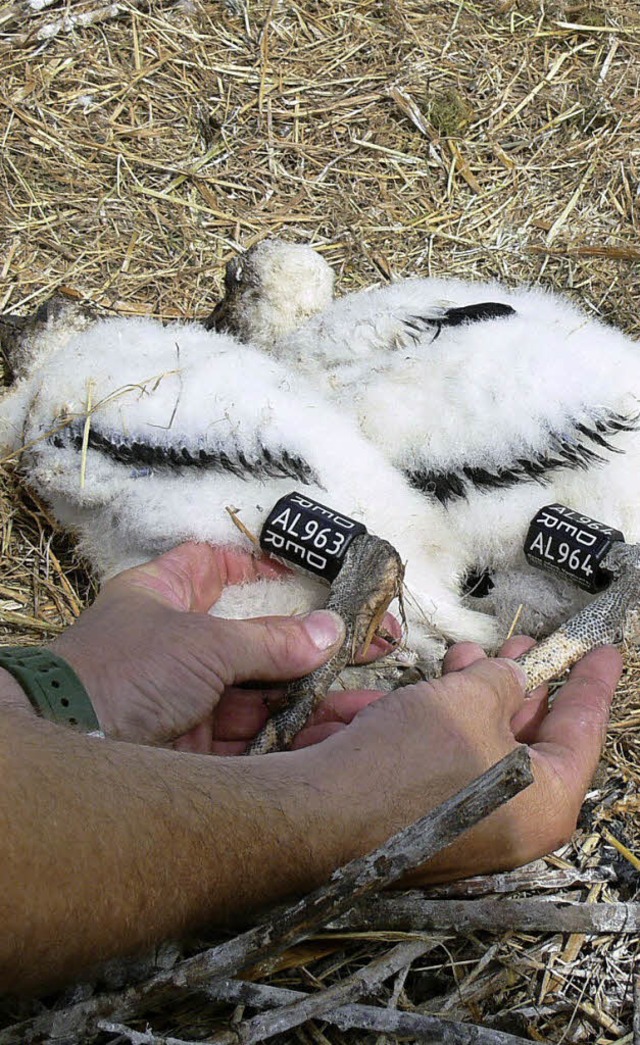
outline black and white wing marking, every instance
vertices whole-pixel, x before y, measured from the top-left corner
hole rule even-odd
[[[410,315],[404,321],[404,325],[407,329],[409,336],[417,340],[420,335],[426,331],[434,331],[433,341],[437,339],[445,328],[509,317],[516,314],[516,310],[509,305],[495,302],[482,302],[456,307],[442,308],[434,307],[422,314]]]
[[[514,451],[512,459],[508,464],[497,464],[494,459],[495,451],[488,447],[483,455],[485,462],[481,466],[462,464],[457,468],[443,469],[428,465],[404,470],[410,485],[444,505],[456,500],[466,498],[473,492],[503,489],[534,481],[544,485],[549,484],[559,469],[578,469],[585,470],[605,464],[609,455],[623,453],[622,449],[609,440],[618,433],[640,430],[640,414],[624,416],[613,411],[606,411],[585,421],[570,420],[561,434],[550,432],[545,446],[528,452]]]
[[[129,466],[133,470],[162,470],[166,472],[187,469],[208,470],[212,472],[231,474],[242,480],[290,478],[306,486],[318,482],[317,474],[304,458],[283,448],[271,448],[258,444],[252,452],[244,451],[231,442],[223,448],[206,444],[204,439],[183,438],[172,433],[171,442],[161,442],[141,437],[129,438],[119,432],[103,431],[93,421],[88,432],[87,446],[116,462]],[[78,452],[82,450],[85,426],[85,418],[74,420],[51,436],[49,442],[57,448],[72,448]]]

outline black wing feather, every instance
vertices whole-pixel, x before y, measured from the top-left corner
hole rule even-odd
[[[140,438],[130,441],[120,434],[108,434],[91,425],[88,435],[88,447],[101,453],[115,461],[136,468],[149,468],[171,470],[192,468],[222,473],[230,473],[243,480],[273,478],[291,478],[305,485],[319,482],[317,474],[305,459],[283,448],[274,451],[260,445],[252,457],[232,445],[224,449],[212,449],[201,446],[194,448],[180,441],[167,445],[144,441]],[[51,444],[59,448],[72,447],[78,451],[82,449],[85,419],[73,421],[50,438]]]
[[[487,451],[487,465],[483,467],[463,465],[456,469],[413,468],[404,470],[410,485],[444,505],[452,501],[465,498],[472,492],[507,488],[526,482],[537,482],[543,485],[549,484],[558,469],[586,469],[606,463],[607,458],[602,452],[622,454],[624,450],[611,444],[604,436],[622,432],[637,431],[640,427],[640,414],[628,417],[612,412],[608,412],[587,422],[570,421],[562,436],[550,433],[548,447],[525,456],[520,452],[509,465],[492,467],[490,462],[491,452]],[[597,450],[588,444],[596,444]]]
[[[430,315],[412,315],[407,317],[403,324],[407,329],[410,336],[414,337],[416,331],[423,331],[427,329],[435,329],[434,341],[436,340],[444,327],[455,327],[464,324],[487,321],[499,318],[504,318],[516,314],[516,310],[509,305],[493,302],[482,302],[456,307],[445,308]]]

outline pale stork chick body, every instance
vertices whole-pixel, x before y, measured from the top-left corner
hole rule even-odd
[[[621,333],[588,316],[560,296],[537,289],[510,289],[500,284],[429,278],[400,280],[382,288],[349,294],[327,306],[325,295],[318,295],[316,315],[294,329],[290,320],[296,309],[291,300],[311,263],[286,279],[286,309],[283,284],[276,289],[267,274],[278,254],[278,241],[258,245],[240,259],[240,278],[227,274],[227,299],[210,319],[234,333],[240,315],[242,335],[303,375],[322,393],[355,418],[362,432],[423,496],[427,505],[440,505],[447,513],[450,546],[457,551],[456,577],[490,571],[495,587],[488,598],[471,602],[496,614],[506,628],[520,603],[525,607],[519,626],[536,634],[548,631],[584,603],[584,596],[570,584],[537,573],[525,565],[522,548],[529,521],[543,504],[559,501],[622,530],[629,541],[640,541],[640,349]],[[254,302],[260,297],[260,320],[253,324]],[[295,263],[285,244],[281,257]],[[251,283],[251,296],[245,295],[245,280]]]
[[[364,522],[370,532],[390,540],[406,563],[407,609],[411,642],[426,656],[441,652],[441,638],[471,638],[490,646],[496,639],[493,621],[459,604],[455,560],[441,505],[429,505],[362,435],[354,421],[322,398],[287,366],[225,335],[208,333],[195,324],[176,324],[169,328],[149,319],[103,320],[44,359],[0,402],[0,451],[5,454],[25,448],[16,459],[26,480],[51,506],[60,523],[80,533],[82,550],[102,578],[109,576],[187,539],[251,548],[225,508],[234,507],[246,528],[256,535],[277,499],[297,488],[317,500]],[[298,573],[285,580],[265,581],[227,589],[214,612],[229,618],[304,611],[327,601],[326,584]]]

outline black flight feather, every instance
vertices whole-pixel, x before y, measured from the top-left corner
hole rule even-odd
[[[178,440],[169,445],[162,445],[141,439],[129,440],[121,434],[108,434],[91,425],[88,435],[88,447],[120,463],[136,468],[152,467],[156,469],[186,469],[209,470],[221,473],[230,473],[241,479],[291,478],[305,485],[319,482],[317,474],[304,458],[285,449],[271,450],[259,445],[254,455],[249,455],[232,445],[222,449],[214,449],[201,445],[194,447]],[[58,448],[71,447],[79,451],[83,444],[84,419],[77,419],[54,434],[49,441]]]
[[[482,302],[463,306],[446,308],[431,315],[412,315],[404,320],[404,326],[411,332],[410,336],[414,336],[415,332],[429,328],[435,328],[435,334],[433,340],[437,339],[444,327],[453,327],[476,322],[482,322],[494,319],[507,317],[516,314],[516,310],[511,306],[494,302]]]
[[[587,422],[569,421],[565,432],[561,435],[550,433],[547,447],[524,456],[521,451],[508,465],[491,466],[489,450],[486,455],[488,463],[484,467],[461,465],[457,469],[441,470],[431,467],[404,469],[404,473],[412,487],[445,505],[453,500],[466,498],[470,492],[509,488],[524,482],[537,482],[544,485],[550,482],[554,471],[564,468],[585,470],[605,463],[607,459],[602,452],[623,454],[624,450],[612,444],[603,436],[640,429],[640,414],[628,417],[612,412],[608,412]],[[594,443],[600,452],[587,444]]]

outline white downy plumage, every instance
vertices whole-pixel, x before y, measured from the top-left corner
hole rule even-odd
[[[17,460],[28,483],[47,500],[62,525],[79,531],[82,550],[103,578],[187,539],[252,547],[232,522],[226,507],[236,508],[245,527],[257,534],[269,510],[279,498],[297,488],[323,503],[364,521],[370,531],[391,540],[406,562],[407,608],[411,642],[425,655],[440,652],[434,636],[469,637],[490,646],[495,639],[495,625],[488,617],[465,608],[458,599],[458,549],[451,541],[444,508],[426,501],[362,434],[354,420],[329,403],[288,366],[223,334],[208,333],[196,324],[162,325],[149,319],[101,320],[63,345],[35,358],[33,368],[0,403],[0,451],[4,455],[25,446]],[[321,582],[298,574],[285,581],[268,581],[227,589],[216,610],[221,616],[239,616],[300,611],[323,603],[327,593]],[[84,473],[82,441],[87,440]]]
[[[446,512],[449,550],[455,562],[454,577],[489,569],[495,585],[489,598],[466,603],[489,609],[507,626],[520,602],[526,607],[519,626],[534,632],[548,631],[582,604],[585,597],[570,584],[545,577],[525,565],[522,546],[528,523],[540,507],[556,500],[622,530],[628,540],[640,541],[639,431],[640,349],[621,333],[582,313],[564,298],[538,289],[509,289],[499,284],[437,279],[409,279],[332,301],[333,279],[328,265],[312,248],[273,241],[258,245],[228,266],[225,301],[214,312],[208,324],[237,333],[301,374],[355,420],[365,435],[422,495],[427,506],[440,505]],[[311,313],[310,290],[315,294],[315,317]],[[298,292],[305,308],[295,305]]]

